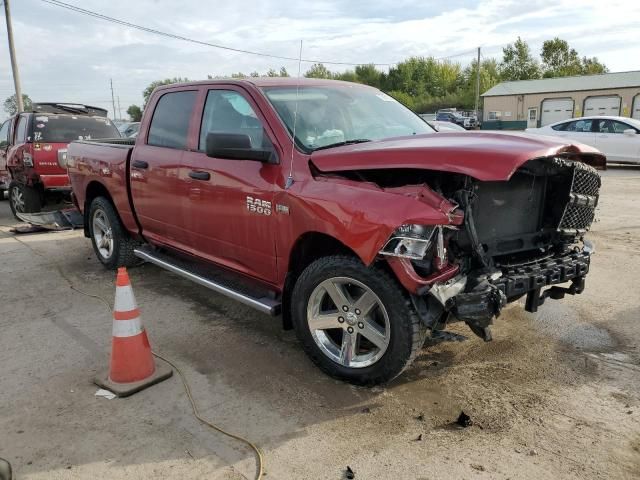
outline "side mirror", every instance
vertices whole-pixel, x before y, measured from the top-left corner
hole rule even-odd
[[[635,135],[636,135],[636,131],[633,129],[625,129],[623,132],[623,134],[632,136]]]
[[[273,149],[256,149],[251,147],[251,140],[249,136],[245,134],[227,133],[209,132],[206,138],[206,152],[207,156],[217,158],[240,160],[250,160],[273,164],[278,163],[277,155]]]

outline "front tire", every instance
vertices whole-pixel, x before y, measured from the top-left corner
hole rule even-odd
[[[130,267],[140,263],[134,253],[134,249],[140,244],[130,236],[122,224],[116,211],[110,200],[104,197],[97,197],[91,202],[88,219],[90,236],[95,254],[103,265],[109,269],[115,269],[122,266]]]
[[[381,268],[364,266],[357,258],[346,256],[329,256],[315,261],[305,269],[298,279],[292,293],[292,316],[296,333],[306,352],[320,369],[331,376],[358,385],[373,385],[390,381],[410,365],[424,343],[427,331],[415,312],[407,295],[394,278]]]
[[[16,213],[35,213],[40,212],[42,205],[40,195],[36,189],[15,181],[10,183],[8,192],[10,207],[13,214],[17,220],[21,220]]]

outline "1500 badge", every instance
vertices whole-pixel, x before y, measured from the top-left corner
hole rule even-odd
[[[263,200],[249,196],[247,196],[246,199],[247,210],[252,213],[258,213],[256,214],[271,216],[272,206],[270,201]]]

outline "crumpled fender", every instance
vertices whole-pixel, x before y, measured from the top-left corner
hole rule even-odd
[[[281,251],[286,254],[288,250],[283,245],[292,245],[304,234],[314,232],[326,234],[340,241],[356,253],[365,264],[371,264],[392,233],[402,224],[421,224],[425,225],[452,224],[458,225],[462,223],[463,217],[454,204],[445,199],[425,185],[417,185],[384,189],[370,183],[354,181],[336,177],[317,177],[312,180],[294,183],[290,191],[277,194],[275,203],[288,203],[291,221],[286,220],[281,216],[276,217],[280,223],[279,234],[279,242],[283,247]]]

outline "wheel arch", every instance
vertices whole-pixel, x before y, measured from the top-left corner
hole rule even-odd
[[[291,294],[296,281],[305,268],[314,261],[320,258],[332,255],[348,255],[362,260],[351,248],[336,238],[328,234],[316,231],[309,231],[300,235],[293,244],[288,259],[288,269],[285,280],[282,299],[283,303],[282,314],[283,328],[286,330],[292,329],[293,325],[291,317]]]
[[[86,238],[90,237],[89,223],[90,207],[94,199],[98,197],[104,197],[109,200],[111,204],[115,206],[113,199],[107,188],[99,181],[93,180],[87,186],[85,194],[84,215],[84,234]]]

